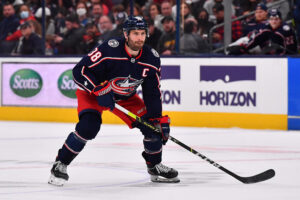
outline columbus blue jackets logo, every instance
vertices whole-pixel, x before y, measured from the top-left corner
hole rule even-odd
[[[128,96],[134,93],[138,87],[140,85],[143,83],[143,79],[139,80],[137,80],[133,78],[130,77],[130,75],[127,77],[119,77],[115,78],[110,81],[112,86],[113,92],[119,95]]]

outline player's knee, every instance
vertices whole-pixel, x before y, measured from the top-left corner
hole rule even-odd
[[[86,113],[81,116],[80,115],[80,119],[75,128],[79,135],[87,140],[91,140],[95,138],[100,129],[100,128],[102,121],[101,115],[100,115],[97,113]]]

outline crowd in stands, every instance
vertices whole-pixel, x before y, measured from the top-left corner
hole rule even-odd
[[[300,36],[300,0],[232,0],[231,10],[232,14],[232,43],[224,49],[224,25],[217,28],[213,26],[224,23],[224,4],[229,2],[225,0],[181,0],[180,7],[180,50],[176,52],[176,19],[177,13],[176,0],[134,0],[133,15],[139,15],[145,18],[149,26],[149,38],[147,38],[146,43],[157,50],[161,55],[193,55],[210,54],[214,52],[230,54],[278,54],[282,55],[289,54],[298,54],[298,40]],[[96,46],[113,37],[123,37],[122,24],[130,13],[130,0],[45,0],[45,23],[43,23],[43,17],[42,0],[0,0],[0,48],[0,55],[82,55],[88,53]],[[43,38],[43,24],[45,29]]]

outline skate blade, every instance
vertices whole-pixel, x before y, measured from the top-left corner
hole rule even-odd
[[[63,186],[66,181],[65,179],[55,177],[52,173],[49,179],[48,184],[54,185],[57,186]]]
[[[151,175],[151,180],[152,182],[165,183],[179,183],[180,181],[180,179],[178,177],[170,178],[169,179],[165,178],[159,176]]]

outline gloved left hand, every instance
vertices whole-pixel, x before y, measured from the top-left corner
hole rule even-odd
[[[164,115],[166,116],[161,116],[163,117],[149,119],[149,122],[159,129],[161,133],[162,141],[163,144],[165,145],[169,138],[170,128],[170,117],[169,119],[168,115]]]

